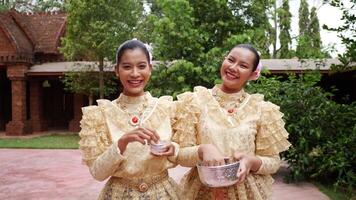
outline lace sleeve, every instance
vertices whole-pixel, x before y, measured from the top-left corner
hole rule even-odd
[[[200,111],[196,104],[194,97],[194,93],[189,92],[178,95],[178,100],[176,106],[176,114],[175,121],[173,125],[174,134],[172,140],[180,145],[180,149],[178,155],[178,164],[183,166],[190,167],[195,166],[199,159],[198,154],[198,150],[199,146],[197,139],[197,127],[199,120]]]
[[[280,160],[279,153],[288,149],[291,144],[287,141],[288,133],[284,127],[283,114],[279,111],[279,107],[269,102],[262,102],[261,111],[261,116],[259,124],[259,127],[256,138],[256,156],[262,160],[262,164],[260,168],[257,172],[259,174],[270,174],[275,173],[278,169],[280,165]]]
[[[97,106],[90,106],[82,109],[83,115],[81,122],[81,130],[79,134],[81,138],[79,142],[80,149],[82,153],[82,159],[83,163],[89,167],[91,173],[94,178],[100,181],[104,180],[113,174],[115,170],[119,167],[119,164],[125,159],[118,150],[116,142],[112,143],[108,128],[107,128],[104,117],[100,110]]]

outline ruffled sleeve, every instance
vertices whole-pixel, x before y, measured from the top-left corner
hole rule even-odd
[[[81,138],[79,142],[79,147],[82,153],[82,162],[88,166],[93,177],[97,180],[102,181],[114,174],[115,170],[117,170],[120,164],[124,159],[124,158],[120,153],[117,147],[117,143],[112,143],[108,128],[107,128],[104,117],[99,107],[95,106],[91,106],[82,108],[83,116],[81,122],[81,130],[79,134]]]
[[[287,141],[288,133],[284,127],[285,124],[282,118],[284,114],[279,111],[279,107],[269,102],[265,102],[263,101],[261,105],[261,116],[259,122],[259,128],[256,137],[256,156],[260,158],[262,162],[260,169],[255,173],[260,174],[271,174],[276,172],[279,168],[281,163],[279,153],[284,151],[288,149],[291,144]]]
[[[196,100],[194,96],[194,93],[190,92],[186,92],[177,96],[175,119],[173,126],[174,135],[173,136],[172,141],[178,143],[180,147],[177,159],[177,163],[183,166],[188,167],[192,167],[196,165],[199,160],[198,151],[199,145],[198,147],[199,142],[197,138],[198,130],[198,125],[200,113]]]
[[[174,123],[175,125],[176,120],[177,102],[174,102],[172,96],[161,96],[159,99],[159,105],[158,109],[160,109],[159,114],[160,112],[161,118],[161,119],[164,118],[165,115],[168,115],[170,120],[170,125],[172,128]],[[167,158],[170,163],[168,163],[167,168],[172,168],[176,166],[178,161],[178,152],[180,151],[180,147],[179,144],[173,141],[171,137],[170,139],[172,140],[172,144],[174,147],[174,155],[170,156],[167,157]],[[162,123],[162,120],[158,120],[159,123]]]

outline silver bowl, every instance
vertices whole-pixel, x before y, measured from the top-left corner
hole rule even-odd
[[[171,142],[167,141],[160,141],[157,143],[151,143],[150,145],[150,149],[152,154],[159,155],[159,154],[164,152],[168,149],[166,149],[166,145],[167,145]]]
[[[204,166],[200,164],[197,165],[197,167],[200,179],[202,183],[208,187],[225,187],[233,185],[238,181],[237,173],[239,168],[239,162],[235,161],[233,163],[217,166]]]

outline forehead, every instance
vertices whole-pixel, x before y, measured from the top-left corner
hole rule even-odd
[[[249,62],[253,63],[256,58],[255,59],[255,54],[250,50],[245,48],[237,47],[235,48],[234,48],[229,52],[228,56],[234,57],[236,59],[243,60],[241,61]]]
[[[133,48],[135,49],[126,49],[122,55],[120,60],[122,61],[120,62],[127,61],[136,61],[134,60],[143,61],[147,61],[147,58],[145,53],[142,49],[138,48]]]

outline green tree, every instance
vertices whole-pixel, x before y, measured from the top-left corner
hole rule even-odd
[[[311,43],[312,41],[311,45],[315,52],[316,51],[320,51],[321,49],[321,45],[320,28],[319,20],[317,15],[316,8],[314,7],[312,7],[310,15],[310,29]]]
[[[66,34],[62,41],[61,52],[69,59],[83,59],[91,61],[97,61],[99,70],[99,78],[100,98],[104,98],[104,75],[103,68],[105,59],[114,60],[115,51],[119,44],[128,39],[131,39],[138,21],[143,11],[143,7],[141,2],[137,0],[125,1],[127,0],[72,0],[68,2],[67,9],[67,23]]]
[[[310,32],[308,30],[310,21],[309,16],[309,7],[307,1],[308,0],[302,0],[300,1],[299,14],[299,35],[302,36],[306,35]]]
[[[342,54],[338,54],[339,61],[343,64],[333,66],[333,70],[340,71],[356,70],[356,37],[355,39],[356,32],[356,15],[354,11],[356,7],[356,3],[355,0],[343,1],[337,0],[333,0],[328,2],[330,5],[338,8],[342,11],[343,15],[341,19],[343,20],[343,24],[338,27],[334,28],[328,26],[324,24],[323,27],[325,29],[337,32],[342,41],[346,48],[346,52]]]
[[[160,13],[153,13],[148,16],[149,24],[153,24],[153,30],[152,37],[153,35],[154,52],[155,58],[159,60],[166,60],[185,59],[189,61],[195,61],[202,50],[198,29],[193,27],[194,19],[192,16],[193,9],[192,8],[187,0],[162,0],[157,2],[156,6],[160,9]]]
[[[247,0],[249,1],[241,0],[232,0],[230,4],[234,14],[238,19],[242,18],[244,22],[240,24],[236,23],[235,26],[241,26],[242,30],[233,34],[244,34],[246,31],[249,32],[251,38],[251,42],[261,53],[263,57],[269,58],[270,56],[269,47],[274,43],[275,39],[274,34],[275,36],[274,30],[272,26],[269,21],[271,13],[273,12],[274,1],[268,0]]]
[[[299,14],[299,33],[297,46],[296,53],[299,59],[300,58],[307,58],[311,57],[310,54],[311,44],[309,27],[310,21],[309,16],[309,7],[307,1],[308,0],[302,0],[300,1]]]
[[[198,30],[200,34],[202,45],[204,49],[204,53],[215,47],[219,47],[223,46],[224,41],[233,34],[239,31],[243,25],[241,18],[236,21],[236,18],[232,13],[227,0],[210,0],[202,1],[190,0],[189,2],[193,10],[194,25]],[[241,26],[237,26],[238,23]]]
[[[280,34],[279,35],[280,45],[279,54],[279,58],[291,58],[291,51],[290,51],[292,40],[290,35],[291,29],[291,18],[292,16],[289,10],[289,0],[283,0],[283,4],[282,5],[278,10],[278,17]]]
[[[86,95],[88,98],[89,105],[93,104],[94,97],[96,97],[100,94],[99,83],[99,78],[95,69],[97,68],[94,63],[92,64],[86,64],[76,63],[72,71],[66,72],[61,80],[65,86],[65,90],[73,93]],[[117,78],[113,73],[109,72],[105,72],[104,75],[105,86],[104,91],[105,97],[115,93],[118,89]]]
[[[270,49],[269,51],[270,46],[274,43],[276,39],[273,27],[269,21],[269,17],[268,15],[273,11],[271,11],[274,4],[273,1],[269,0],[253,0],[250,9],[251,9],[251,13],[252,23],[251,30],[256,30],[253,39],[254,37],[253,42],[254,46],[258,48],[261,53],[262,57],[266,57],[269,58],[270,56]]]

